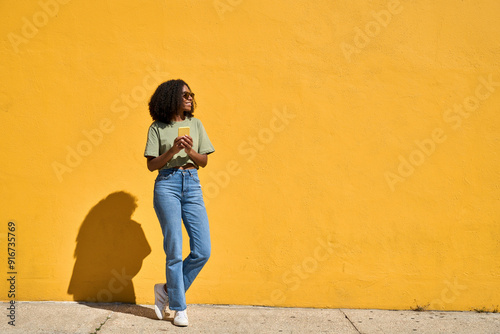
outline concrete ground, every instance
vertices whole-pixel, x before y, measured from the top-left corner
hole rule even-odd
[[[426,311],[422,312],[389,310],[349,309],[276,308],[244,306],[188,305],[189,327],[185,328],[176,327],[172,323],[173,313],[163,320],[157,320],[152,305],[112,304],[100,304],[65,302],[17,302],[15,306],[15,326],[9,325],[9,303],[0,303],[4,315],[0,324],[0,333],[94,333],[98,334],[119,333],[286,333],[346,333],[350,334],[367,333],[465,333],[469,334],[500,333],[500,313],[456,312]]]

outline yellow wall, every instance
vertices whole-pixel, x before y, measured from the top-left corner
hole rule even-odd
[[[213,245],[212,257],[187,295],[188,303],[238,304],[347,308],[405,308],[428,304],[435,309],[464,310],[500,304],[499,154],[500,52],[499,2],[495,0],[469,1],[326,1],[252,1],[248,0],[182,1],[118,1],[43,0],[39,1],[1,1],[0,42],[1,242],[6,245],[8,221],[16,222],[16,300],[90,300],[153,303],[152,285],[164,279],[164,262],[161,231],[152,206],[153,173],[148,172],[143,155],[149,119],[147,101],[158,84],[170,78],[184,78],[197,95],[197,117],[203,121],[216,150],[200,173],[209,215]],[[2,300],[7,300],[8,281],[1,279]],[[7,256],[4,245],[0,258],[6,276]]]

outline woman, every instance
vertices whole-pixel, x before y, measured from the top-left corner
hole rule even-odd
[[[149,128],[146,147],[144,155],[147,159],[147,166],[150,171],[159,170],[154,187],[154,207],[162,229],[164,250],[166,254],[166,284],[161,283],[154,286],[155,300],[155,311],[158,318],[163,319],[166,306],[175,311],[174,324],[178,326],[188,326],[185,293],[209,258],[211,247],[208,219],[202,195],[197,169],[207,165],[208,154],[213,153],[214,149],[200,120],[193,117],[195,106],[194,94],[182,79],[168,81],[158,86],[149,103],[150,113],[154,121]],[[190,253],[183,261],[182,256],[182,221],[190,239]],[[178,127],[189,127],[189,135],[178,136]]]

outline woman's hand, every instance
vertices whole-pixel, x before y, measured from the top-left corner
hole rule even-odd
[[[188,155],[197,165],[201,167],[205,167],[208,163],[208,159],[207,154],[199,154],[196,150],[192,149],[193,143],[193,139],[189,135],[185,135],[175,138],[173,146],[169,149],[171,156],[169,157],[169,161],[172,157],[183,149]]]
[[[176,138],[175,139],[173,145],[171,148],[172,153],[175,154],[179,153],[181,150],[185,148],[187,144],[186,137],[187,136],[180,136]],[[191,149],[192,145],[192,138],[191,141],[191,145],[189,146],[189,150]],[[188,153],[188,151],[185,152]]]
[[[191,149],[193,148],[193,138],[190,137],[192,136],[185,135],[180,137],[175,138],[174,143],[175,150],[174,153],[178,153],[181,151],[180,150],[184,149],[188,155],[191,153]]]
[[[180,141],[182,146],[187,154],[189,155],[191,152],[193,144],[193,139],[189,135],[185,135],[177,138],[180,138]]]
[[[157,157],[149,156],[147,158],[147,166],[150,171],[161,169],[166,163],[172,159],[174,155],[178,153],[183,149],[185,150],[188,155],[197,165],[201,167],[205,167],[208,161],[207,154],[200,154],[192,149],[193,143],[192,137],[186,135],[178,137],[174,140],[173,146],[167,151],[161,155]]]

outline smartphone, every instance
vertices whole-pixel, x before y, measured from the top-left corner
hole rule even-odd
[[[178,130],[178,136],[190,135],[190,127],[179,127]]]

